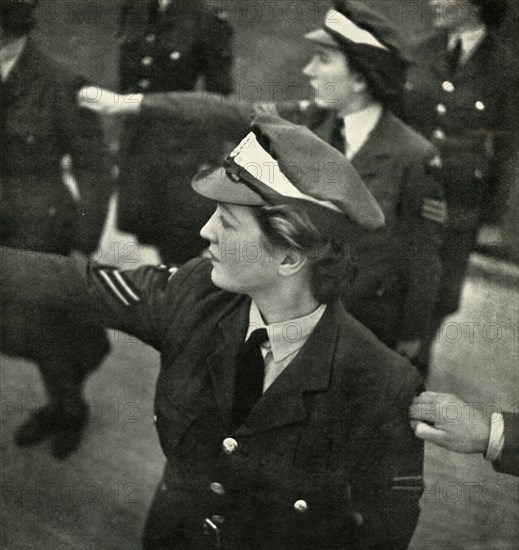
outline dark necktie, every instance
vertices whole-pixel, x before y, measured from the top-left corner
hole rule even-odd
[[[344,119],[341,117],[337,117],[335,121],[334,127],[332,131],[330,144],[335,148],[343,154],[347,153],[346,152],[346,144],[344,136]]]
[[[449,77],[453,77],[456,73],[459,67],[462,51],[462,43],[460,38],[458,38],[453,48],[449,51],[447,55],[447,64],[449,73]]]
[[[242,424],[255,403],[262,395],[264,375],[264,361],[261,351],[261,344],[269,340],[266,328],[261,328],[254,331],[250,336],[248,340],[241,345],[237,358],[236,379],[232,415],[232,429],[236,428]]]

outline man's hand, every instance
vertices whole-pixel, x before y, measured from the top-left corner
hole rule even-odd
[[[411,424],[417,437],[453,451],[464,453],[482,453],[486,452],[489,440],[491,424],[490,417],[484,414],[482,410],[471,404],[466,403],[455,395],[442,393],[428,392],[423,392],[413,400],[410,410]]]
[[[423,218],[436,222],[442,225],[447,225],[448,219],[448,214],[446,202],[441,200],[426,198],[424,198],[422,206],[421,214]]]
[[[139,114],[143,98],[143,94],[119,94],[115,92],[95,86],[87,86],[80,89],[77,95],[78,106],[102,115]]]
[[[405,357],[411,360],[417,356],[421,346],[421,341],[418,339],[414,340],[406,341],[401,341],[397,343],[396,348],[396,352]]]

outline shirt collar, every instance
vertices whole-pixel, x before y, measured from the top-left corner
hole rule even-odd
[[[27,41],[27,36],[23,36],[10,42],[5,46],[0,49],[0,63],[1,79],[5,80],[18,60]]]
[[[470,28],[465,30],[461,29],[449,34],[448,41],[448,50],[452,51],[459,39],[461,42],[461,50],[462,48],[461,63],[465,62],[486,36],[487,32],[485,25],[482,25]]]
[[[249,338],[253,331],[260,328],[266,328],[268,333],[269,340],[264,344],[273,354],[274,361],[279,362],[302,347],[323,315],[326,308],[326,304],[322,304],[313,312],[305,316],[299,318],[268,325],[263,321],[261,314],[256,304],[252,300],[249,315],[249,325],[245,339],[245,342]]]
[[[370,134],[377,124],[382,114],[383,109],[380,103],[373,103],[367,107],[354,113],[349,114],[344,117],[345,138],[347,143],[348,159],[358,152],[367,140]]]

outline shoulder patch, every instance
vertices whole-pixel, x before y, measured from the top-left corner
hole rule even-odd
[[[141,298],[138,292],[128,280],[118,269],[110,267],[99,267],[94,271],[97,277],[110,294],[120,301],[123,305],[128,306],[134,305],[141,302]]]

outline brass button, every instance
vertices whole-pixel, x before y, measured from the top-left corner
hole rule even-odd
[[[404,86],[404,89],[407,91],[413,91],[415,87],[413,83],[409,81],[407,81]]]
[[[474,171],[474,175],[477,179],[481,179],[483,175],[482,170],[478,168],[477,167]]]
[[[156,424],[157,422],[157,416],[155,413],[152,418],[154,423]]]
[[[162,483],[161,488],[160,487],[161,492],[163,492],[167,491],[167,487],[166,483]]]
[[[178,60],[181,56],[181,53],[177,51],[174,51],[170,53],[170,59],[174,61]]]
[[[138,86],[143,89],[147,89],[150,87],[151,83],[148,79],[142,79],[138,81]]]
[[[442,84],[442,89],[446,92],[450,93],[455,91],[455,88],[453,83],[449,81],[444,81]]]
[[[26,137],[26,139],[27,143],[31,144],[33,143],[35,138],[34,139],[34,135],[30,134]]]
[[[440,141],[441,141],[445,140],[446,136],[444,131],[440,128],[434,130],[432,135],[433,139]]]
[[[223,485],[217,482],[212,482],[209,487],[212,492],[218,495],[224,495],[225,491]]]
[[[50,216],[54,216],[55,215],[57,211],[56,207],[52,206],[48,208],[48,213]]]
[[[307,511],[308,507],[308,506],[305,500],[297,500],[294,504],[294,510],[299,513],[304,513]]]
[[[151,43],[155,41],[156,39],[156,35],[153,33],[149,33],[145,38],[146,42]]]
[[[144,56],[141,60],[141,64],[145,66],[148,66],[152,64],[153,60],[154,59],[150,56]]]
[[[224,439],[222,443],[222,447],[225,453],[230,455],[231,454],[235,452],[238,448],[238,445],[237,441],[233,438],[229,437]]]
[[[441,103],[439,103],[438,105],[437,103],[436,109],[437,113],[441,115],[445,115],[447,111],[447,109],[445,105]]]
[[[475,104],[475,108],[479,111],[484,111],[486,108],[485,104],[481,101],[476,101]]]

